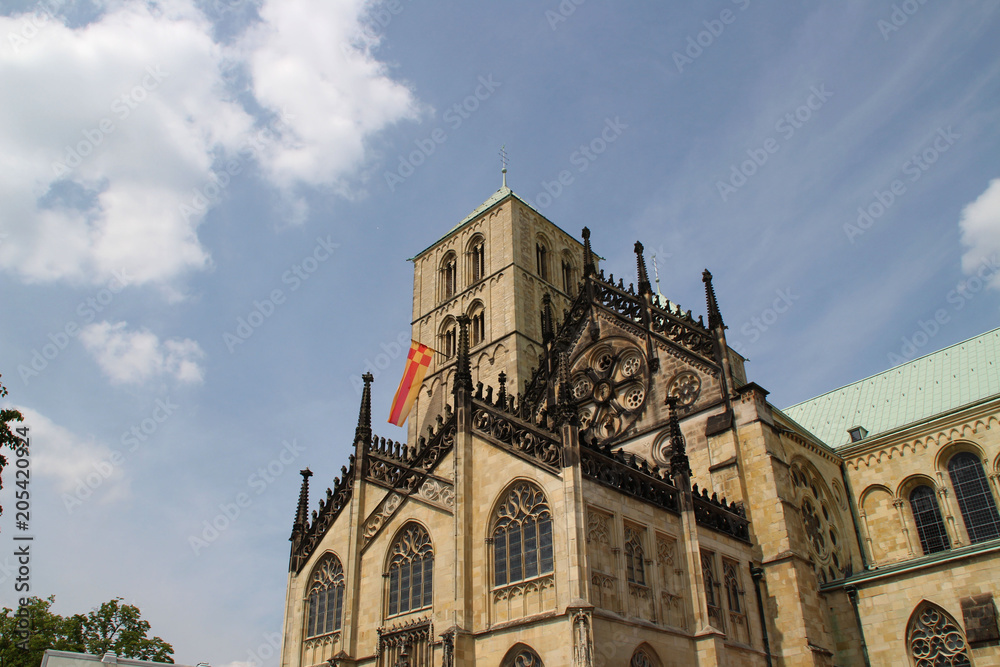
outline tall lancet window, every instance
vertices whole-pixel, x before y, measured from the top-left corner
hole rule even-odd
[[[328,553],[319,561],[310,579],[308,599],[307,638],[332,633],[341,629],[345,582],[343,567],[339,559],[333,553]]]
[[[388,615],[391,616],[432,606],[433,596],[433,567],[434,557],[433,548],[426,530],[417,523],[407,524],[390,548],[388,606]]]
[[[551,513],[543,492],[531,483],[519,482],[508,491],[498,508],[494,520],[493,538],[494,586],[502,586],[553,572],[553,546]]]

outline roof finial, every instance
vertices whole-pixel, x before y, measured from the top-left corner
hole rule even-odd
[[[652,292],[650,284],[648,280],[648,275],[643,254],[644,248],[641,242],[636,241],[634,248],[637,259],[638,291],[641,296]]]
[[[506,179],[508,159],[507,154],[505,149],[505,145],[502,145],[501,150],[499,154],[501,158],[502,168],[502,179],[503,177],[502,187],[506,188],[507,186]]]
[[[595,273],[595,269],[590,241],[590,231],[588,227],[584,227],[582,231],[582,235],[584,239],[584,277],[589,276]]]
[[[719,326],[725,327],[719,309],[712,281],[712,275],[707,268],[703,271],[703,281],[705,284],[708,313],[708,328],[713,329]]]
[[[359,413],[358,424],[356,428],[355,445],[365,446],[369,444],[372,436],[371,419],[371,387],[374,377],[370,372],[366,372],[362,377],[364,385]]]

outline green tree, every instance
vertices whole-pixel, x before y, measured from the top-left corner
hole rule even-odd
[[[51,649],[102,655],[108,651],[114,651],[119,657],[173,663],[171,645],[159,637],[147,637],[151,625],[141,618],[141,611],[133,605],[122,604],[122,598],[112,599],[87,613],[64,617],[49,611],[55,596],[44,599],[36,597],[27,598],[17,611],[5,607],[0,614],[0,663],[5,667],[37,667],[41,662],[44,650]]]
[[[49,611],[55,596],[45,599],[34,597],[27,598],[17,611],[4,607],[0,613],[0,662],[5,667],[36,667],[40,664],[45,650],[51,649],[81,652],[84,645],[79,641],[76,625],[71,620]]]
[[[2,476],[3,470],[7,463],[7,460],[3,454],[3,449],[8,448],[13,452],[22,444],[22,440],[12,428],[12,424],[16,422],[23,422],[23,416],[19,411],[12,409],[0,409],[0,489],[3,489]],[[5,398],[8,394],[7,390],[0,382],[0,399]],[[0,514],[2,514],[2,507],[0,507]]]
[[[140,609],[133,605],[122,604],[122,598],[114,598],[85,615],[75,615],[70,621],[79,625],[79,633],[86,653],[101,655],[109,651],[115,652],[118,656],[136,659],[172,663],[173,647],[159,637],[147,637],[151,623],[142,619]]]

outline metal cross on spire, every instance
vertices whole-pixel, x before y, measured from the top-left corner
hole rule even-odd
[[[506,179],[508,159],[507,154],[505,149],[505,145],[502,145],[501,150],[499,154],[501,158],[502,167],[503,187],[507,187]]]

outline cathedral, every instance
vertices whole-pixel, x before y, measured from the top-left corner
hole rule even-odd
[[[705,312],[694,315],[651,287],[641,243],[635,243],[636,272],[619,279],[601,269],[587,228],[578,239],[557,227],[505,186],[414,258],[412,339],[435,350],[409,414],[407,442],[378,437],[372,428],[371,375],[365,375],[352,454],[316,504],[310,499],[310,471],[305,469],[292,528],[281,666],[473,667],[866,666],[1000,666],[1000,634],[994,597],[1000,593],[1000,328],[783,410],[768,403],[767,390],[747,378],[743,358],[731,348],[710,272],[704,271]],[[612,233],[594,243],[620,243]]]

